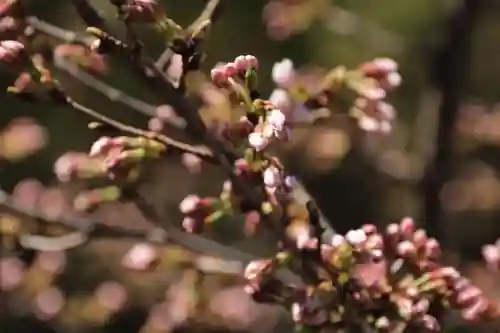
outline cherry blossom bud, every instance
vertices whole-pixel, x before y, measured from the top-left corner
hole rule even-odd
[[[269,166],[271,167],[266,168],[263,173],[263,179],[264,183],[267,187],[274,188],[280,185],[281,181],[281,177],[280,170],[274,166]]]
[[[415,229],[415,224],[412,218],[410,217],[406,217],[402,219],[400,223],[401,233],[402,231],[403,235],[408,236],[412,235]]]
[[[92,145],[89,152],[89,156],[92,157],[99,155],[104,153],[105,149],[109,147],[112,143],[113,142],[111,138],[106,136],[100,138],[92,144]]]
[[[339,234],[336,234],[332,236],[331,244],[334,248],[339,246],[345,244],[346,240],[345,240],[344,236],[343,236]]]
[[[130,22],[139,23],[152,23],[157,22],[164,17],[165,13],[161,4],[156,0],[132,0],[128,4],[121,6],[121,10],[125,13],[125,19]]]
[[[238,159],[234,164],[236,171],[235,169],[236,174],[241,174],[250,170],[250,166],[248,162],[244,159]]]
[[[494,268],[495,270],[500,268],[500,246],[492,245],[487,245],[482,248],[482,252],[483,256],[490,267]]]
[[[190,217],[184,217],[183,221],[182,222],[182,226],[184,230],[190,233],[196,232],[200,223],[195,219]]]
[[[225,77],[228,78],[232,77],[237,74],[238,70],[235,64],[236,63],[227,63],[223,68],[223,72]]]
[[[293,62],[289,59],[285,59],[280,62],[275,63],[272,69],[272,78],[277,86],[283,88],[287,88],[293,85],[295,80],[295,75],[296,75]]]
[[[416,247],[419,247],[424,246],[428,239],[427,234],[424,229],[419,229],[413,233],[412,241]]]
[[[140,243],[133,246],[125,255],[122,260],[122,265],[128,269],[141,271],[149,269],[158,258],[157,250],[151,245],[147,243]]]
[[[269,141],[268,137],[264,136],[264,134],[260,132],[253,132],[255,133],[251,133],[248,137],[248,140],[251,147],[258,151],[261,151],[266,148],[269,143]]]
[[[365,242],[367,240],[367,236],[366,235],[362,229],[358,229],[354,230],[351,230],[347,233],[345,237],[347,241],[353,245],[358,246]]]
[[[248,63],[249,68],[257,70],[259,66],[258,60],[255,56],[251,55],[247,55],[246,54],[245,59]]]
[[[375,225],[371,224],[366,224],[362,226],[362,230],[364,231],[367,236],[369,236],[377,232],[377,229]]]
[[[273,109],[272,111],[268,112],[267,116],[267,120],[269,123],[274,129],[278,131],[283,131],[286,120],[286,116],[281,111],[277,109]]]
[[[411,241],[402,241],[404,242],[400,242],[397,246],[397,253],[402,256],[410,256],[416,253],[416,249],[414,245]]]
[[[387,58],[377,58],[372,61],[372,63],[382,71],[387,72],[385,73],[396,72],[398,69],[398,64],[393,59]]]
[[[198,156],[190,153],[185,153],[187,154],[182,154],[182,163],[187,167],[190,172],[194,173],[198,173],[201,171],[201,167],[202,161]]]
[[[7,63],[19,62],[24,60],[25,53],[25,49],[23,44],[17,41],[11,40],[0,41],[0,61]]]
[[[432,259],[436,259],[440,256],[441,252],[439,243],[436,239],[432,238],[425,243],[425,253],[426,257]]]
[[[288,188],[292,188],[296,186],[297,184],[297,179],[293,176],[286,176],[284,179],[284,183]]]
[[[288,113],[292,111],[293,103],[292,99],[287,91],[283,89],[275,89],[271,94],[269,98],[269,100],[273,105],[275,107]]]
[[[400,233],[400,227],[398,224],[392,223],[387,226],[386,231],[388,235],[394,237],[394,238],[399,237]]]
[[[389,86],[388,88],[391,89],[396,88],[400,86],[402,82],[402,78],[400,74],[396,72],[393,72],[388,74],[385,80]]]
[[[214,83],[219,85],[226,81],[226,79],[227,79],[225,75],[224,68],[220,67],[215,67],[217,68],[213,68],[210,73],[211,77],[211,79]]]
[[[188,195],[187,197],[183,199],[179,206],[180,211],[184,214],[189,214],[195,211],[199,206],[201,202],[201,198],[199,196],[195,195]]]

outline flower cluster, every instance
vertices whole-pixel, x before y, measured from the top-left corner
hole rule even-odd
[[[233,62],[222,64],[212,69],[210,73],[213,82],[218,85],[223,86],[227,84],[229,79],[244,78],[246,74],[250,71],[258,69],[258,62],[257,58],[251,55],[242,55],[235,58]]]
[[[440,252],[438,241],[427,236],[424,230],[416,229],[412,219],[406,218],[399,223],[389,225],[384,232],[379,232],[374,225],[365,225],[360,229],[349,231],[345,236],[335,235],[329,244],[321,244],[317,242],[308,242],[309,246],[303,247],[299,255],[287,251],[279,253],[273,258],[251,262],[245,270],[246,290],[258,300],[270,302],[277,302],[289,307],[296,323],[311,328],[318,328],[328,326],[370,328],[389,332],[409,328],[439,332],[440,310],[450,307],[458,309],[466,320],[474,321],[497,318],[500,314],[500,308],[485,297],[480,290],[463,277],[452,267],[439,264]],[[316,273],[316,278],[301,286],[283,284],[276,276],[278,269],[285,267],[296,267],[294,261],[307,260],[307,253],[316,252],[320,253],[320,261],[314,264],[310,271],[302,271],[306,282],[311,274]]]
[[[398,70],[398,65],[394,60],[387,58],[378,58],[362,64],[356,70],[348,71],[342,67],[335,68],[322,78],[311,78],[310,74],[297,72],[291,59],[284,59],[273,66],[272,77],[277,87],[270,96],[270,101],[290,116],[292,122],[308,121],[312,111],[327,107],[333,94],[339,91],[342,87],[346,87],[353,91],[359,96],[354,102],[349,114],[356,118],[361,129],[369,132],[390,133],[392,129],[392,123],[396,117],[396,111],[394,107],[385,101],[388,92],[399,86],[402,80]]]
[[[393,106],[384,101],[388,91],[392,90],[400,85],[402,80],[398,70],[398,65],[394,60],[387,58],[378,58],[360,65],[359,70],[364,76],[373,80],[367,89],[363,87],[359,92],[361,96],[356,101],[354,106],[351,111],[353,115],[357,117],[359,126],[366,131],[372,131],[385,133],[389,133],[392,128],[391,123],[395,118],[396,113]]]

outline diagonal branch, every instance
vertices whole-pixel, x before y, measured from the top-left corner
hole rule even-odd
[[[195,21],[193,21],[185,31],[186,35],[191,35],[203,22],[210,21],[211,23],[215,23],[219,16],[221,12],[224,0],[204,0],[207,2],[205,7],[198,17]],[[170,62],[171,59],[174,54],[169,45],[168,45],[159,57],[155,62],[155,66],[162,71],[163,71]]]

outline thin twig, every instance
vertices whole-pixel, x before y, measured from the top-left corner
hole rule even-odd
[[[149,117],[156,117],[156,107],[143,101],[133,97],[122,91],[113,87],[106,83],[96,78],[92,75],[80,69],[78,65],[73,63],[63,56],[54,53],[54,66],[70,75],[82,83],[102,94],[112,101],[121,103],[132,109]],[[47,35],[58,39],[70,44],[81,44],[88,47],[95,38],[82,34],[78,34],[72,31],[58,27],[35,17],[29,17],[25,20],[32,28]],[[184,120],[178,116],[171,119],[164,120],[169,124],[180,129],[184,129],[186,125]]]
[[[172,150],[184,153],[189,153],[197,156],[207,162],[214,163],[214,159],[210,151],[202,147],[200,148],[194,147],[188,144],[177,141],[165,135],[143,130],[132,126],[127,125],[104,115],[77,102],[71,99],[67,99],[67,104],[77,111],[84,113],[99,122],[110,126],[122,132],[138,136],[148,137],[157,140],[165,145]]]
[[[187,36],[191,35],[202,23],[209,20],[212,24],[218,19],[221,9],[223,0],[208,0],[205,7],[198,17],[191,23],[185,31]],[[161,71],[165,71],[166,67],[170,62],[172,58],[175,53],[171,50],[170,45],[168,45],[155,62],[155,66]]]

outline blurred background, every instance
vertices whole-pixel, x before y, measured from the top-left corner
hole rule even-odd
[[[361,134],[345,116],[346,110],[338,110],[330,121],[293,130],[293,139],[279,150],[285,164],[296,173],[336,230],[342,233],[368,222],[382,226],[410,215],[442,242],[447,258],[487,291],[490,296],[500,300],[500,277],[486,271],[481,261],[481,246],[500,237],[500,2],[493,0],[271,0],[229,1],[221,18],[214,27],[204,47],[208,55],[203,69],[208,70],[218,62],[231,60],[241,54],[253,54],[259,58],[260,89],[265,97],[272,93],[271,69],[275,63],[289,57],[299,69],[331,68],[340,65],[352,68],[375,57],[391,57],[399,63],[404,83],[389,98],[398,110],[398,119],[392,135]],[[24,251],[3,255],[1,273],[5,294],[0,299],[0,324],[8,330],[74,332],[159,332],[177,330],[202,331],[289,331],[288,321],[278,309],[255,305],[236,287],[238,279],[218,274],[201,275],[178,258],[195,258],[196,254],[177,248],[161,249],[162,264],[149,272],[131,273],[122,269],[122,260],[137,244],[128,240],[98,240],[84,247],[61,253]],[[56,214],[71,214],[67,199],[74,191],[74,186],[59,185],[54,175],[54,163],[67,151],[86,152],[98,135],[87,128],[88,118],[64,108],[23,103],[8,94],[0,94],[0,125],[5,141],[32,148],[35,152],[24,159],[13,157],[2,161],[0,179],[3,188],[28,201],[33,197],[40,209],[54,209]],[[154,204],[168,223],[179,225],[178,203],[189,193],[216,194],[224,178],[218,170],[204,166],[200,174],[192,175],[177,157],[153,164],[141,192],[147,200]],[[148,118],[110,101],[62,71],[57,76],[74,98],[109,115],[141,127],[147,126]],[[131,71],[109,59],[105,74],[94,74],[100,79],[152,105],[162,103],[157,95],[132,77]],[[68,29],[81,31],[86,28],[67,1],[33,1],[31,11],[39,18]],[[134,208],[126,204],[106,204],[91,215],[106,221],[144,230],[151,227]],[[221,230],[212,236],[219,242],[256,255],[267,255],[272,247],[264,236],[255,241],[235,237],[232,230]],[[169,15],[182,25],[187,25],[196,18],[203,6],[202,0],[164,1]],[[164,46],[159,35],[144,28],[144,38],[149,52],[159,56]],[[14,298],[8,288],[22,280],[30,298]],[[451,318],[449,332],[479,331]],[[104,1],[93,1],[109,20],[114,18],[113,8]],[[189,315],[189,302],[198,299],[195,315]],[[11,76],[0,75],[1,86],[11,85]],[[188,140],[179,130],[171,129],[173,137]],[[181,304],[168,308],[164,299],[174,299]],[[489,326],[481,328],[481,332],[500,332]],[[165,318],[178,309],[174,319]],[[199,296],[190,295],[200,288]]]

